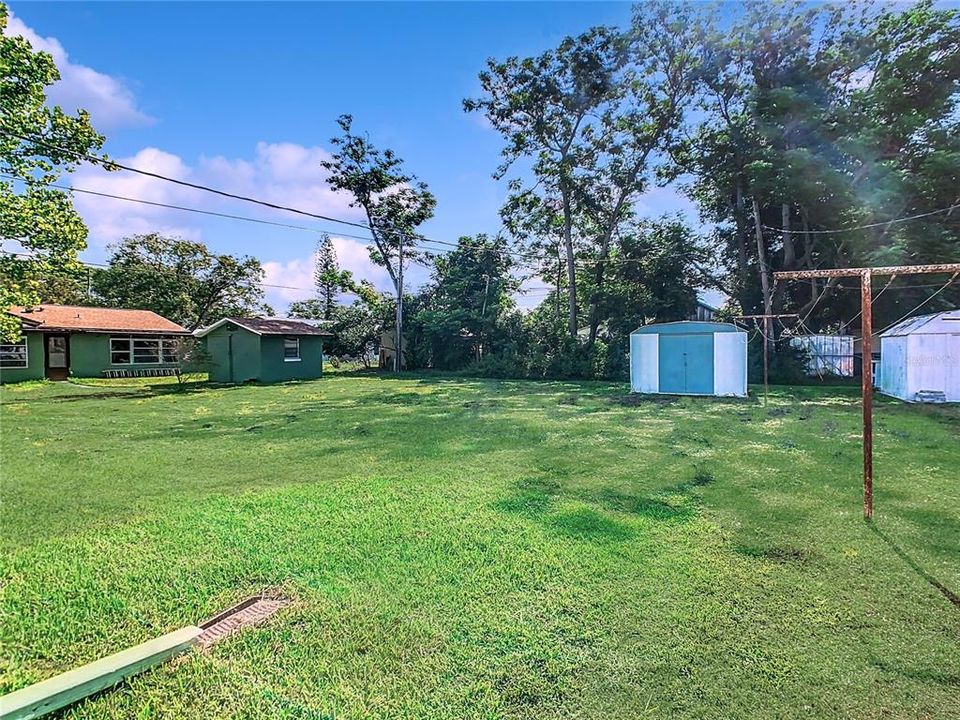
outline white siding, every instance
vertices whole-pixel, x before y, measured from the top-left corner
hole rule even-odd
[[[943,392],[948,402],[960,402],[960,371],[957,366],[960,361],[960,335],[952,334],[929,334],[919,333],[906,336],[906,393],[902,399],[915,402],[917,393],[925,391]]]
[[[881,337],[881,357],[880,390],[885,394],[902,399],[908,399],[907,376],[907,337]]]
[[[747,393],[747,334],[739,332],[714,333],[714,394],[720,396],[730,396],[745,397]]]
[[[659,343],[657,334],[633,334],[631,338],[631,388],[632,392],[649,393],[657,393],[659,389]]]

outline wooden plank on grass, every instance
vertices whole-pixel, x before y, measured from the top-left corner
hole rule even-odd
[[[80,700],[94,693],[114,685],[126,678],[183,652],[194,644],[202,631],[198,626],[188,626],[46,680],[16,691],[0,698],[0,720],[26,720],[36,718]]]

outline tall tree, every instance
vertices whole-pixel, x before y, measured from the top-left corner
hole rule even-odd
[[[40,302],[44,277],[67,276],[80,270],[77,255],[86,247],[87,229],[74,208],[69,193],[50,187],[62,174],[70,172],[77,165],[77,154],[86,154],[100,149],[105,139],[92,128],[88,112],[81,109],[73,116],[56,106],[47,106],[46,88],[58,80],[60,75],[50,54],[34,51],[25,37],[5,35],[9,14],[6,6],[0,2],[0,173],[19,180],[0,179],[0,241],[17,241],[28,257],[0,254],[0,308]],[[0,340],[16,341],[20,334],[19,321],[5,313],[0,313]]]
[[[512,295],[519,287],[519,281],[512,273],[513,261],[502,238],[491,238],[483,234],[460,237],[456,249],[435,257],[431,280],[421,293],[416,321],[428,346],[424,354],[429,366],[446,369],[459,369],[474,360],[480,360],[489,349],[500,322],[513,306]]]
[[[324,233],[318,243],[315,264],[315,284],[323,310],[322,320],[331,320],[338,304],[337,299],[339,294],[351,288],[352,282],[352,272],[340,270],[334,245],[329,235]]]
[[[336,150],[329,161],[324,161],[322,165],[330,174],[328,181],[331,188],[348,192],[352,197],[351,206],[360,208],[364,211],[373,243],[370,247],[370,260],[386,269],[393,284],[398,302],[395,329],[398,346],[402,341],[402,304],[403,290],[402,277],[404,265],[423,256],[423,251],[417,249],[418,228],[433,216],[437,201],[426,184],[404,170],[402,160],[390,149],[380,150],[365,136],[353,132],[351,115],[343,115],[338,120],[342,133],[331,140]],[[398,371],[401,363],[398,356]]]
[[[594,269],[590,277],[588,346],[594,344],[601,319],[599,311],[611,246],[617,234],[632,219],[635,203],[655,179],[657,165],[666,155],[682,127],[684,112],[696,89],[702,62],[702,49],[708,22],[707,14],[687,3],[649,2],[636,6],[628,36],[630,61],[618,83],[623,88],[616,101],[607,104],[600,123],[586,128],[588,166],[579,178],[589,229],[585,235],[594,241],[588,244]]]
[[[503,61],[488,60],[486,70],[479,74],[483,96],[463,101],[465,110],[482,112],[507,141],[502,153],[503,161],[493,177],[503,178],[518,157],[533,157],[533,173],[544,194],[557,199],[568,286],[568,334],[575,338],[578,328],[575,258],[575,227],[579,210],[576,177],[586,161],[586,132],[622,89],[616,78],[628,57],[623,35],[610,29],[598,27],[576,37],[565,38],[557,48],[532,58],[510,57]]]
[[[152,310],[190,329],[201,327],[227,316],[243,316],[253,314],[272,314],[272,310],[264,302],[262,283],[264,272],[258,259],[214,254],[202,243],[154,234],[129,236],[113,246],[108,267],[94,275],[94,288],[104,303],[120,307],[132,307]]]

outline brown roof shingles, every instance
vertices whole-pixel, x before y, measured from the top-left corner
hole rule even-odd
[[[73,331],[106,332],[157,333],[180,334],[188,332],[185,328],[151,311],[145,310],[101,308],[95,307],[41,304],[28,307],[11,307],[9,313],[25,321],[25,329],[49,331],[56,330]]]
[[[258,333],[268,335],[311,335],[332,337],[332,334],[310,323],[291,319],[243,318],[226,318],[231,322]]]

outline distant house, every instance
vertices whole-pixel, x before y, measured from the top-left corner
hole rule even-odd
[[[707,303],[702,300],[698,299],[696,309],[687,319],[691,321],[708,322],[712,322],[718,309]]]
[[[226,318],[208,327],[195,331],[194,335],[202,339],[211,358],[210,379],[215,382],[240,383],[250,381],[273,382],[319,378],[322,374],[323,358],[323,339],[333,335],[312,323],[301,320],[274,318]]]
[[[45,378],[62,381],[70,377],[98,377],[116,375],[157,375],[172,374],[177,364],[177,340],[190,334],[185,328],[151,311],[140,310],[42,304],[28,307],[11,307],[8,312],[20,319],[23,336],[18,343],[0,345],[0,381],[5,382]]]

